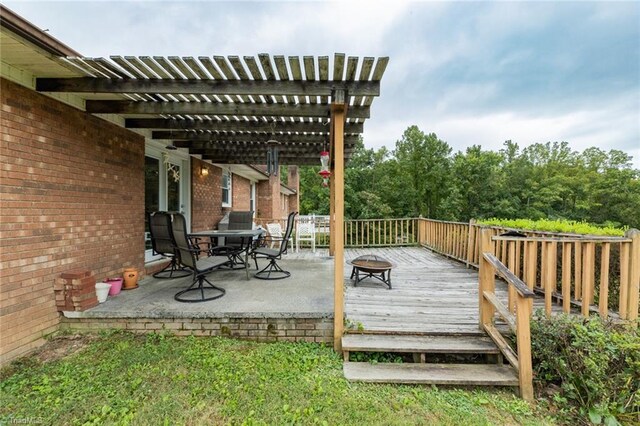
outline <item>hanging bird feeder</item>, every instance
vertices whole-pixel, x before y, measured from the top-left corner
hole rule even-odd
[[[322,177],[323,181],[322,185],[325,187],[328,186],[331,173],[329,169],[329,151],[323,151],[320,153],[321,169],[318,174]]]
[[[266,162],[267,164],[267,173],[270,177],[272,175],[277,176],[279,169],[279,142],[275,138],[275,131],[276,121],[274,120],[271,124],[271,138],[267,142]]]

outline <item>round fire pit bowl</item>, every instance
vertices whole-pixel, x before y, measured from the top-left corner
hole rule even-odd
[[[394,264],[380,256],[376,255],[363,255],[354,259],[349,262],[353,267],[350,279],[354,279],[354,288],[362,279],[371,277],[382,281],[390,290],[392,287],[390,277],[391,271],[395,266]]]

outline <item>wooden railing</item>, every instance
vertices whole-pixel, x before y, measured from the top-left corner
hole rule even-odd
[[[494,255],[494,245],[490,229],[484,229],[481,234],[480,247],[482,255],[480,259],[479,269],[480,327],[491,337],[507,360],[518,373],[521,398],[532,402],[533,396],[530,318],[534,293]],[[497,297],[495,291],[495,277],[496,273],[507,282],[510,296],[513,292],[513,306],[511,300],[506,307]],[[500,315],[516,336],[516,351],[514,351],[495,325],[495,316],[496,312]]]
[[[418,219],[410,218],[401,218],[399,219],[387,219],[345,220],[344,231],[345,247],[374,247],[418,245]],[[318,217],[305,217],[296,220],[312,221],[316,226],[316,247],[329,247],[329,221],[327,217],[320,216]],[[284,231],[287,219],[257,218],[255,222],[265,228],[267,223],[280,223]]]
[[[419,239],[420,243],[439,253],[466,263],[468,258],[475,250],[480,250],[476,240],[473,242],[469,240],[470,232],[470,223],[440,221],[420,218],[418,228]]]
[[[319,216],[320,217],[306,218],[302,219],[307,222],[312,222],[315,224],[316,234],[316,247],[329,247],[329,221],[327,217]],[[272,218],[255,218],[254,222],[266,229],[267,223],[279,223],[284,233],[286,227],[287,219],[285,218],[278,219]],[[296,218],[296,223],[300,222],[300,219]],[[293,235],[295,236],[295,227],[294,225]]]
[[[572,307],[578,307],[584,316],[596,311],[603,317],[616,316],[622,319],[634,320],[638,318],[639,302],[638,289],[640,285],[640,231],[634,230],[627,231],[625,237],[607,237],[520,230],[496,226],[486,227],[473,222],[467,223],[439,221],[421,218],[345,220],[344,231],[345,247],[402,246],[420,244],[449,257],[478,268],[481,260],[480,234],[482,229],[487,228],[495,240],[495,256],[517,277],[528,284],[529,289],[545,295],[545,312],[550,315],[554,299],[562,304],[564,312],[571,312]],[[329,222],[327,216],[303,218],[316,224],[316,247],[329,247]],[[270,222],[280,222],[284,230],[286,219],[259,218],[255,221],[264,227]],[[510,232],[518,232],[524,237],[502,236]],[[515,296],[511,293],[509,304],[513,307]]]
[[[603,317],[616,316],[622,319],[634,320],[638,319],[640,275],[640,231],[630,229],[624,237],[606,237],[517,230],[500,227],[485,227],[472,223],[458,223],[419,219],[419,242],[433,250],[477,268],[481,262],[480,235],[482,229],[487,229],[495,241],[495,256],[517,277],[527,283],[528,288],[545,295],[545,312],[550,315],[554,299],[562,303],[564,312],[570,313],[572,306],[580,308],[580,312],[585,316],[597,311]],[[524,237],[500,236],[509,232],[520,232]],[[511,292],[510,305],[514,304]]]
[[[406,219],[383,219],[345,220],[345,247],[366,247],[397,246],[418,245],[417,226],[417,219]]]

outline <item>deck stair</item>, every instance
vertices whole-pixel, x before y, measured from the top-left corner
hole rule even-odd
[[[345,362],[343,368],[345,378],[350,381],[381,383],[459,385],[482,386],[518,386],[518,375],[510,365],[503,363],[500,351],[490,338],[485,336],[441,335],[345,334],[342,339],[342,347]],[[385,363],[353,362],[348,360],[350,352],[362,352],[407,353],[414,354],[412,363]],[[426,354],[455,355],[485,355],[486,363],[447,363],[443,362],[431,363],[427,362]]]

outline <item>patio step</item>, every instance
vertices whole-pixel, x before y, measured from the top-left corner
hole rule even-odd
[[[350,381],[378,383],[455,385],[486,386],[518,386],[518,377],[514,369],[508,365],[488,364],[455,364],[385,363],[373,364],[366,362],[345,362],[343,368],[345,378]]]
[[[458,354],[496,354],[500,353],[499,349],[489,337],[471,336],[433,335],[388,335],[366,334],[347,334],[342,337],[342,348],[345,353],[345,359],[348,359],[348,352],[386,352],[419,353]]]

